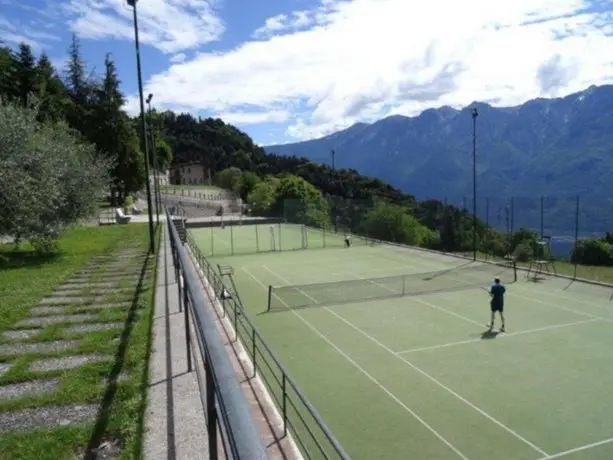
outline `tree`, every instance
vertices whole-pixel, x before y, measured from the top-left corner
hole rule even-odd
[[[65,123],[47,123],[41,124],[36,121],[37,114],[35,110],[0,103],[0,197],[0,234],[11,236],[18,242],[25,239],[33,242],[38,249],[47,250],[51,248],[49,244],[63,229],[93,215],[98,209],[97,202],[108,182],[107,162],[95,153],[95,149],[75,138],[70,129]]]
[[[115,65],[108,53],[105,59],[105,75],[95,92],[95,99],[92,105],[92,126],[89,130],[89,137],[96,145],[99,152],[110,160],[113,164],[112,176],[113,180],[112,199],[114,205],[122,205],[127,194],[137,191],[144,185],[145,178],[144,167],[144,159],[139,147],[139,139],[129,118],[122,109],[125,103],[125,99],[119,89],[119,81]]]
[[[19,92],[18,90],[17,67],[17,59],[13,51],[7,47],[0,47],[0,99],[6,103],[13,102],[17,100]]]
[[[87,137],[92,123],[88,123],[91,115],[91,104],[94,94],[95,86],[91,80],[86,75],[86,69],[84,61],[82,57],[80,43],[76,35],[73,34],[71,43],[68,54],[69,54],[68,61],[65,73],[65,86],[72,103],[66,112],[66,119],[70,125]]]
[[[154,153],[157,157],[157,164],[159,171],[167,171],[171,163],[173,158],[172,149],[161,135],[156,134],[155,141],[155,153]]]
[[[271,207],[272,213],[277,216],[282,217],[289,222],[303,224],[323,228],[329,228],[331,224],[330,215],[330,210],[327,202],[324,198],[322,192],[301,177],[288,174],[281,177],[276,190],[275,199]]]
[[[38,76],[34,57],[29,45],[25,43],[21,43],[19,47],[19,52],[17,56],[17,68],[18,94],[19,102],[22,107],[27,107],[31,104],[37,102],[38,90]]]
[[[277,193],[277,189],[280,183],[279,179],[272,176],[267,176],[265,179],[259,182],[254,186],[252,191],[248,194],[247,203],[249,207],[254,215],[265,215],[269,214],[274,203]]]
[[[239,168],[233,167],[225,169],[216,174],[213,180],[214,184],[219,187],[224,189],[231,190],[235,192],[239,192],[242,186],[242,180],[243,172]]]
[[[405,207],[380,201],[373,210],[368,213],[363,224],[364,229],[367,235],[372,238],[417,246],[422,244],[427,240],[433,238],[433,233],[417,221],[415,217],[409,213]]]
[[[38,85],[39,92],[41,99],[38,113],[39,115],[39,121],[58,121],[63,119],[70,106],[71,102],[64,85],[46,54],[42,53],[37,63]]]

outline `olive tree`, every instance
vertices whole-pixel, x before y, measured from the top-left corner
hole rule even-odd
[[[112,165],[105,159],[96,154],[94,146],[85,143],[64,123],[40,123],[36,121],[37,111],[0,103],[0,235],[12,237],[17,243],[22,240],[30,240],[38,249],[45,250],[64,229],[96,214],[98,209],[97,202],[109,185],[109,170]]]

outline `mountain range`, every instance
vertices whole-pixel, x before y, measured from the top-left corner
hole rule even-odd
[[[361,123],[322,138],[296,143],[263,147],[268,153],[302,156],[319,163],[331,163],[331,150],[335,151],[335,167],[352,168],[363,174],[377,177],[420,199],[436,198],[472,208],[473,129],[472,108],[479,110],[476,122],[476,159],[479,216],[501,226],[501,215],[513,196],[515,228],[522,226],[539,227],[541,195],[547,196],[544,201],[545,227],[555,228],[558,233],[574,230],[575,196],[580,195],[580,233],[613,231],[613,85],[590,87],[583,91],[559,98],[538,98],[514,107],[496,107],[480,102],[475,102],[460,110],[446,106],[429,109],[414,117],[391,116],[371,124]]]

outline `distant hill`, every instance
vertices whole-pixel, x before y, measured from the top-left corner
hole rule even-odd
[[[574,226],[574,196],[581,195],[581,231],[602,232],[613,229],[613,85],[590,87],[584,91],[561,98],[531,100],[517,107],[496,108],[484,103],[476,102],[461,110],[445,107],[427,110],[415,117],[392,116],[371,124],[359,123],[347,129],[319,139],[298,143],[263,147],[266,152],[305,157],[317,162],[331,163],[330,149],[335,149],[336,168],[353,168],[361,173],[380,178],[420,199],[431,198],[447,199],[461,206],[464,197],[468,207],[472,208],[472,120],[469,109],[476,106],[480,112],[477,121],[477,174],[480,217],[485,218],[485,197],[489,197],[489,218],[496,226],[503,227],[504,209],[510,202],[509,197],[514,196],[515,227],[522,225],[538,227],[540,220],[540,195],[556,198],[546,198],[546,227],[561,233],[573,232]]]

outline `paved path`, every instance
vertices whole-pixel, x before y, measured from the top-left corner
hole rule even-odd
[[[164,225],[159,254],[155,309],[153,321],[152,351],[149,362],[150,372],[148,403],[145,419],[146,430],[143,451],[145,460],[205,460],[209,458],[206,425],[197,378],[197,372],[187,373],[187,360],[184,316],[179,311],[177,285],[173,266],[167,229]],[[197,369],[203,365],[197,350],[192,364]]]

